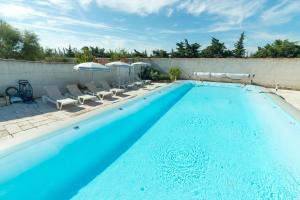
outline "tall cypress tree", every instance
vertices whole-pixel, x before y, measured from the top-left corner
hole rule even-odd
[[[245,36],[244,32],[242,32],[239,39],[234,45],[235,49],[233,51],[234,57],[240,58],[245,57],[246,50],[245,50],[244,46],[244,42]]]

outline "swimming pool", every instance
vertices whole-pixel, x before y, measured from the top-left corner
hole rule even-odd
[[[299,157],[300,137],[299,123],[286,113],[256,87],[231,84],[218,84],[214,83],[194,84],[190,82],[183,82],[153,93],[149,95],[55,132],[48,137],[33,141],[3,154],[0,160],[0,199],[191,199],[300,199],[300,161]]]

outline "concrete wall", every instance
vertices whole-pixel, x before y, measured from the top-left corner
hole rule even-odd
[[[226,59],[220,58],[201,58],[191,59],[167,58],[163,59],[157,58],[147,59],[155,66],[165,72],[167,72],[170,67],[171,66],[175,67],[176,66],[180,67],[182,71],[182,78],[187,79],[191,79],[192,72],[208,72],[243,73],[256,74],[253,80],[255,84],[270,87],[274,87],[278,83],[281,88],[300,89],[300,59],[297,58],[293,59],[271,59],[265,59],[249,58],[245,59],[227,58]],[[229,80],[223,79],[220,81],[231,81]]]
[[[85,83],[89,81],[93,78],[94,81],[101,80],[106,80],[109,82],[117,81],[118,74],[117,70],[113,70],[110,72],[94,72],[93,74],[90,72],[74,71],[73,68],[74,64],[56,63],[31,62],[27,61],[4,60],[0,60],[0,94],[4,94],[5,90],[8,86],[17,86],[17,81],[23,79],[28,80],[31,84],[33,88],[35,97],[39,97],[44,94],[43,86],[56,84],[62,92],[67,92],[65,87],[67,84],[78,83]],[[122,76],[122,80],[127,80],[129,79],[128,75],[129,69],[122,69],[121,72]]]
[[[195,78],[191,76],[194,71],[207,72],[244,73],[256,74],[253,80],[255,84],[270,87],[274,87],[278,83],[281,88],[300,89],[300,59],[255,59],[251,58],[243,59],[235,59],[231,58],[221,59],[212,58],[184,59],[153,58],[145,60],[166,73],[171,66],[177,66],[181,68],[182,72],[182,78],[187,79]],[[84,83],[92,80],[92,74],[89,72],[78,72],[73,70],[74,64],[56,63],[31,62],[27,61],[4,60],[0,60],[0,94],[4,94],[5,89],[9,86],[17,86],[17,81],[21,79],[29,80],[33,87],[35,96],[38,97],[45,93],[42,86],[56,84],[62,92],[66,92],[65,85],[73,83]],[[117,69],[110,72],[93,72],[93,80],[106,80],[109,82],[117,81],[118,73]],[[122,80],[129,80],[129,69],[121,69]],[[230,80],[223,79],[221,80],[212,80],[215,81],[226,81],[233,82]]]

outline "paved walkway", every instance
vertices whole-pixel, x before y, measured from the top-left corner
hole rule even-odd
[[[271,89],[273,92],[283,97],[286,101],[297,109],[300,110],[300,91],[290,90],[281,90],[281,89],[276,92],[275,89]]]
[[[57,110],[54,104],[48,103],[46,104],[41,101],[41,99],[37,99],[35,104],[26,104],[22,103],[18,104],[14,104],[4,107],[0,107],[0,140],[11,138],[15,137],[18,134],[25,134],[41,128],[50,127],[56,123],[75,117],[94,110],[98,110],[114,103],[127,100],[134,97],[142,95],[150,91],[149,89],[146,88],[142,89],[134,90],[126,92],[123,96],[117,96],[112,99],[94,102],[92,101],[87,101],[84,105],[74,106],[66,106],[60,111]],[[167,85],[162,83],[155,83],[155,85],[160,86]],[[147,87],[153,87],[152,85]]]

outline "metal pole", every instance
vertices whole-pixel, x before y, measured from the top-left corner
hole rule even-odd
[[[142,66],[140,66],[140,71],[139,76],[140,74],[140,80],[142,80],[142,76],[141,78],[142,74]]]
[[[119,90],[120,88],[121,77],[120,76],[121,76],[120,73],[120,67],[117,68],[119,68]]]

